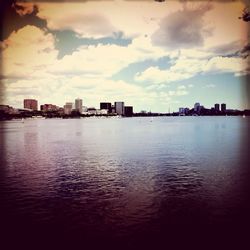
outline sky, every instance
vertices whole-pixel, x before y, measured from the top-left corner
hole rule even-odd
[[[137,113],[142,110],[160,112],[177,111],[179,107],[192,107],[196,101],[210,109],[215,103],[227,103],[227,108],[238,109],[250,108],[248,79],[250,71],[249,64],[249,23],[239,18],[248,1],[173,1],[158,2],[151,0],[114,0],[106,1],[96,0],[94,1],[41,1],[11,2],[5,5],[3,28],[0,41],[1,57],[1,103],[22,108],[24,98],[35,98],[41,104],[50,103],[62,106],[67,102],[73,102],[77,98],[83,99],[83,106],[99,108],[99,102],[125,101],[125,105],[132,105]]]

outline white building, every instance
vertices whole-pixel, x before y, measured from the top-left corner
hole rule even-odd
[[[82,99],[77,98],[76,100],[75,98],[75,110],[81,113],[82,113],[83,109],[82,108]]]
[[[71,114],[73,106],[73,103],[67,102],[64,106],[64,113],[68,115]]]
[[[124,102],[115,102],[115,112],[119,115],[124,115]]]

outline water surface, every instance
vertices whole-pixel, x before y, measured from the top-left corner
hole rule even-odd
[[[1,122],[0,132],[1,140],[1,161],[0,178],[1,218],[4,223],[4,237],[11,235],[20,236],[22,240],[43,236],[53,241],[83,242],[90,245],[112,243],[116,242],[119,246],[128,248],[146,242],[160,242],[171,236],[188,234],[193,228],[198,233],[199,229],[238,227],[247,220],[248,210],[248,171],[249,159],[248,155],[249,145],[249,118],[235,117],[160,117],[152,119],[144,118],[122,118],[54,119],[32,119]]]

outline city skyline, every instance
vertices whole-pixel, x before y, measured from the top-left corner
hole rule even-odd
[[[0,104],[3,111],[7,107],[18,110],[26,109],[28,110],[49,112],[52,111],[64,110],[64,114],[69,114],[73,111],[79,112],[80,114],[85,112],[89,110],[107,110],[107,113],[116,113],[120,115],[124,114],[126,108],[131,109],[132,107],[132,114],[134,106],[129,105],[125,105],[125,101],[117,101],[112,104],[112,102],[99,102],[99,109],[94,106],[87,106],[83,105],[83,100],[79,97],[74,100],[76,101],[66,102],[62,107],[54,103],[44,103],[39,105],[39,101],[35,99],[23,99],[23,107],[13,107],[7,104]],[[157,113],[162,114],[166,113],[181,113],[185,114],[188,110],[188,112],[193,109],[194,112],[199,112],[203,109],[204,110],[221,111],[223,112],[228,111],[244,111],[249,112],[250,109],[246,109],[240,110],[232,107],[228,107],[226,103],[223,102],[215,103],[209,107],[200,102],[196,102],[191,106],[184,105],[178,108],[178,110],[173,110],[170,112],[170,108],[167,112],[154,112],[150,110],[146,110],[144,109],[139,112],[134,113]]]
[[[6,25],[1,38],[2,60],[3,68],[1,75],[3,89],[1,103],[21,108],[23,99],[30,98],[39,100],[43,103],[56,103],[62,108],[66,101],[74,100],[76,95],[82,97],[85,106],[92,107],[98,107],[100,101],[108,101],[113,103],[119,100],[132,104],[136,112],[143,110],[150,110],[154,112],[162,112],[175,111],[184,106],[190,107],[198,100],[202,100],[202,104],[207,107],[212,107],[214,103],[226,103],[230,108],[243,110],[250,108],[246,87],[249,70],[247,63],[249,51],[247,27],[248,23],[239,18],[246,5],[247,1],[237,1],[224,3],[213,1],[196,3],[175,1],[166,2],[136,1],[132,3],[128,1],[89,1],[81,3],[17,3],[10,8],[12,27],[6,13]],[[220,15],[224,11],[228,15]]]

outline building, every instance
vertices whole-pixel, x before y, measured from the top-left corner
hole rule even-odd
[[[198,102],[194,104],[194,110],[195,112],[199,112],[200,110],[200,102],[199,104]]]
[[[115,105],[111,105],[111,113],[115,114],[113,113],[117,112],[115,110]]]
[[[77,98],[76,100],[75,98],[75,110],[81,113],[82,113],[83,109],[82,108],[82,99]]]
[[[87,110],[87,114],[92,115],[96,115],[97,113],[97,112],[96,108],[92,107],[89,107]]]
[[[189,111],[189,108],[181,108],[183,107],[179,108],[179,115],[182,116],[188,115]]]
[[[215,112],[219,112],[220,110],[220,104],[216,103],[214,106],[215,110]]]
[[[8,105],[0,105],[0,114],[16,114],[19,112],[17,110],[12,107]]]
[[[225,113],[226,111],[226,105],[227,104],[223,103],[221,105],[221,111]]]
[[[100,110],[108,110],[108,113],[111,113],[112,111],[112,107],[111,103],[105,102],[101,102],[100,105]]]
[[[58,109],[58,107],[56,105],[50,104],[45,104],[40,106],[41,111],[46,112],[50,112],[59,110]]]
[[[24,99],[24,109],[38,110],[38,104],[37,100],[33,99]]]
[[[124,115],[124,102],[115,102],[115,113],[117,113],[119,115]]]
[[[185,115],[185,108],[181,107],[179,109],[179,115]]]
[[[124,115],[127,116],[133,116],[133,106],[125,106],[124,109]]]
[[[68,114],[67,115],[71,114],[73,106],[73,103],[67,102],[64,106],[64,114]]]
[[[100,110],[96,110],[96,114],[99,115],[108,115],[108,113],[109,113],[107,109],[98,109]]]

